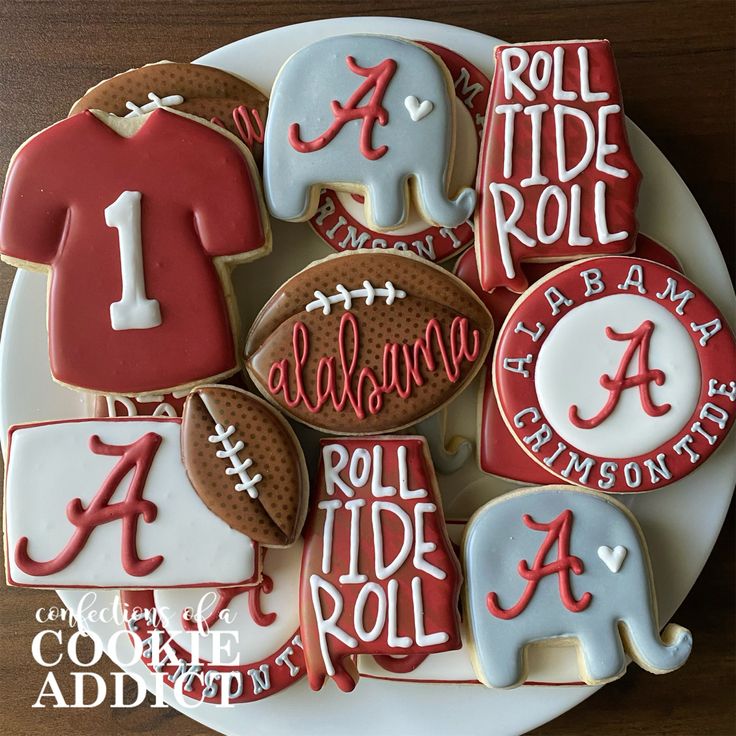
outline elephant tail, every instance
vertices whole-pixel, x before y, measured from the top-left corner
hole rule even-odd
[[[686,661],[691,653],[692,645],[692,636],[689,630],[676,624],[667,624],[660,637],[652,624],[639,627],[624,623],[622,634],[626,644],[627,652],[643,669],[658,674],[670,672],[680,668]]]
[[[473,216],[476,203],[476,193],[474,189],[468,187],[462,188],[454,199],[449,199],[438,179],[419,175],[416,181],[416,204],[424,219],[438,226],[452,228],[457,227]]]

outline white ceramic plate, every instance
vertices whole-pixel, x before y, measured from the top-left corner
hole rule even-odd
[[[353,695],[344,695],[331,685],[314,694],[304,680],[267,700],[226,709],[205,705],[186,712],[193,718],[225,734],[400,734],[508,734],[524,732],[567,711],[596,690],[588,687],[522,687],[512,691],[493,691],[477,685],[400,683],[363,678]],[[650,546],[662,624],[673,614],[699,575],[721,527],[736,479],[736,465],[732,459],[736,436],[732,436],[703,468],[665,490],[626,500],[640,521]],[[10,296],[0,349],[0,423],[4,435],[10,423],[83,415],[85,411],[84,399],[50,380],[45,323],[45,276],[19,271]],[[635,157],[644,174],[639,210],[640,229],[669,247],[677,255],[687,275],[705,289],[733,324],[736,302],[723,259],[706,220],[681,179],[650,140],[635,125],[628,128]],[[284,60],[303,45],[330,35],[357,32],[384,33],[435,42],[457,51],[490,76],[493,46],[500,41],[468,30],[422,21],[394,18],[355,18],[320,21],[281,28],[242,40],[208,54],[199,61],[240,74],[267,91]],[[272,256],[237,270],[234,279],[245,326],[258,308],[282,281],[312,260],[330,253],[307,226],[278,223],[274,223],[274,250]],[[482,475],[471,461],[456,473],[440,478],[448,516],[462,518],[489,499],[513,487],[510,483]],[[475,435],[475,392],[472,387],[450,406],[448,425],[453,432]],[[531,676],[548,681],[575,679],[574,658],[562,653],[536,661]],[[63,591],[59,595],[70,608],[77,605],[84,591]],[[117,629],[113,623],[91,626],[104,640]],[[109,606],[116,600],[114,591],[98,593],[98,606]],[[138,664],[130,668],[152,683],[145,666]],[[182,710],[168,693],[166,701]],[[129,655],[120,647],[121,659]],[[306,434],[307,445],[315,438]]]

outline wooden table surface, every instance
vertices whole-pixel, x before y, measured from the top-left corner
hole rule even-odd
[[[33,133],[63,117],[74,100],[91,85],[122,70],[162,59],[186,61],[241,37],[289,23],[343,15],[401,15],[460,25],[512,41],[577,38],[609,38],[614,46],[628,115],[653,139],[687,183],[705,213],[732,268],[734,259],[734,0],[675,0],[603,2],[592,0],[504,0],[356,2],[268,2],[181,0],[171,3],[144,0],[108,2],[4,0],[0,5],[0,162],[3,172],[14,149]],[[729,734],[736,733],[734,633],[734,521],[733,508],[706,568],[674,619],[692,629],[696,648],[682,671],[659,678],[632,667],[624,679],[608,686],[575,709],[534,732],[538,734]],[[33,619],[36,609],[59,603],[52,592],[12,589],[0,588],[0,629],[5,645],[0,657],[0,732],[7,735],[48,734],[75,736],[138,733],[197,735],[211,732],[171,709],[114,710],[104,706],[89,710],[31,709],[47,673],[31,657],[31,639],[42,626]],[[14,269],[0,267],[0,308],[4,311]],[[70,696],[71,687],[68,665],[58,670],[61,691]],[[95,670],[110,683],[111,663],[105,658]]]

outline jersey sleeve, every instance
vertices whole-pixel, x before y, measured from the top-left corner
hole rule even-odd
[[[217,172],[212,172],[201,200],[195,208],[195,220],[199,236],[205,252],[212,257],[245,254],[261,248],[266,244],[267,225],[264,221],[265,211],[261,204],[261,194],[255,179],[257,175],[255,166],[249,164],[239,146],[214,130],[213,134],[222,140],[213,140],[219,150],[216,158],[211,158],[220,162]]]
[[[47,130],[32,138],[17,151],[10,164],[0,204],[0,255],[36,264],[50,265],[57,254],[65,230],[68,208],[54,179],[48,149]]]

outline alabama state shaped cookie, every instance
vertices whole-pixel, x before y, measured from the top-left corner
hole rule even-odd
[[[308,45],[291,56],[279,72],[272,89],[264,152],[264,187],[269,210],[276,219],[304,222],[316,213],[321,187],[337,188],[366,196],[366,215],[372,229],[389,231],[400,226],[408,219],[410,194],[424,221],[438,226],[457,227],[473,214],[476,198],[474,190],[468,186],[455,193],[448,191],[455,138],[455,114],[453,82],[448,71],[436,55],[420,45],[400,38],[366,34],[332,36]]]
[[[197,116],[219,125],[240,138],[253,153],[257,161],[261,161],[268,104],[268,98],[245,80],[225,71],[204,65],[163,61],[125,71],[99,83],[87,91],[72,107],[69,114],[73,115],[88,109],[98,109],[120,116],[133,117],[164,106]]]
[[[571,643],[577,645],[581,679],[594,686],[620,677],[626,668],[625,652],[643,668],[659,675],[683,666],[693,648],[691,632],[675,624],[667,624],[661,636],[651,566],[643,533],[631,512],[615,500],[590,491],[548,485],[507,493],[485,505],[473,515],[463,537],[463,558],[466,577],[465,609],[471,641],[471,656],[477,677],[489,687],[508,688],[522,684],[527,674],[526,651],[531,644],[549,646]]]
[[[467,385],[481,367],[493,334],[493,323],[485,307],[466,285],[442,268],[416,256],[388,251],[362,251],[335,255],[312,264],[281,286],[255,319],[246,343],[246,364],[249,374],[262,394],[299,421],[326,432],[344,434],[387,432],[411,425],[439,409]]]
[[[625,253],[633,250],[637,227],[635,212],[641,175],[634,161],[627,141],[621,95],[613,55],[607,40],[500,45],[495,48],[495,69],[478,171],[478,209],[476,215],[477,256],[481,285],[487,292],[500,285],[521,293],[527,285],[520,263],[527,260],[572,260],[596,255]]]
[[[500,333],[493,358],[494,388],[505,423],[521,447],[546,469],[568,482],[612,493],[639,492],[660,488],[687,475],[710,457],[732,427],[736,405],[736,349],[729,325],[704,293],[680,273],[660,264],[632,257],[607,257],[588,260],[558,269],[530,288],[512,308]]]
[[[49,353],[52,376],[60,383],[96,393],[133,396],[150,393],[165,393],[234,374],[240,366],[238,317],[228,271],[236,264],[264,255],[270,251],[270,228],[260,195],[258,174],[247,146],[222,128],[186,114],[164,108],[139,116],[124,119],[99,111],[86,111],[57,123],[34,136],[17,150],[9,167],[0,210],[0,257],[13,265],[49,273],[48,306]]]
[[[321,192],[317,212],[309,222],[315,232],[335,251],[366,249],[393,249],[410,252],[436,262],[441,262],[456,255],[473,242],[474,236],[472,219],[467,220],[454,228],[432,226],[425,222],[412,206],[408,220],[401,228],[388,232],[373,231],[366,219],[364,209],[365,198],[353,193],[328,189]],[[455,191],[461,186],[472,185],[476,174],[479,146],[479,138],[482,134],[490,83],[485,74],[463,57],[453,51],[424,41],[422,45],[441,58],[452,76],[455,94],[456,140],[451,171],[450,190]]]
[[[195,388],[186,399],[182,416],[182,456],[188,475],[198,494],[208,508],[230,526],[265,546],[282,547],[291,545],[299,536],[306,514],[308,490],[308,476],[301,447],[291,427],[266,401],[250,393],[228,386],[211,385]]]
[[[308,680],[313,690],[320,690],[328,676],[344,691],[352,691],[359,680],[355,660],[358,654],[398,655],[411,661],[419,657],[460,648],[458,596],[462,577],[460,567],[447,534],[440,497],[425,439],[421,437],[380,437],[323,439],[321,443],[321,459],[307,523],[300,584],[300,622]]]

